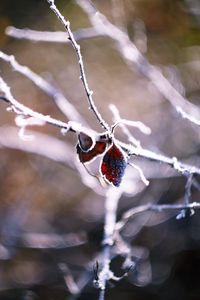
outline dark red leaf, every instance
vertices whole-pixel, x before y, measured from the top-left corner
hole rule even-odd
[[[127,160],[125,155],[121,149],[113,143],[109,149],[106,152],[103,158],[101,165],[101,173],[105,179],[107,181],[115,186],[119,186],[122,180],[127,164]]]
[[[95,143],[94,147],[90,150],[86,152],[82,150],[82,149],[78,143],[76,147],[80,162],[85,163],[90,161],[97,156],[103,154],[106,149],[107,144],[108,143],[99,141]]]

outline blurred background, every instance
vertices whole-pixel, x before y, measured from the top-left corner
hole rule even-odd
[[[93,264],[101,249],[104,219],[104,191],[95,179],[87,179],[83,168],[78,161],[75,146],[78,138],[70,133],[63,137],[58,129],[47,125],[40,128],[33,128],[35,139],[32,143],[19,140],[14,114],[7,111],[5,103],[0,103],[0,283],[0,299],[50,300],[57,299],[98,299],[98,291],[92,285],[92,271]],[[148,136],[143,135],[136,129],[131,128],[132,135],[141,141],[143,147],[200,167],[199,152],[200,131],[198,127],[181,118],[169,102],[158,92],[154,86],[135,69],[130,70],[118,52],[113,41],[103,36],[79,41],[81,48],[89,85],[93,91],[96,105],[108,123],[113,124],[113,116],[108,106],[111,102],[116,105],[122,118],[143,122],[152,129],[152,134]],[[188,215],[180,220],[175,219],[178,212],[143,213],[132,219],[125,227],[121,233],[130,250],[130,259],[136,264],[128,277],[108,287],[106,299],[140,300],[144,299],[169,300],[175,299],[200,300],[200,215],[197,209],[192,217]],[[128,32],[130,38],[151,63],[157,66],[175,88],[191,102],[199,107],[200,95],[200,4],[198,0],[97,0],[93,3],[113,23]],[[64,30],[45,0],[0,0],[0,50],[14,55],[19,63],[27,66],[61,91],[94,130],[101,132],[101,128],[88,108],[88,104],[79,76],[79,70],[75,54],[70,44],[35,42],[19,40],[6,36],[5,31],[7,26],[46,31]],[[167,166],[137,158],[131,160],[142,168],[151,185],[146,188],[133,168],[127,168],[125,179],[129,182],[127,190],[119,201],[118,220],[125,211],[135,206],[147,203],[183,203],[186,180]],[[68,121],[52,99],[26,78],[13,70],[7,63],[0,61],[1,75],[11,88],[14,97],[24,104],[37,111],[64,121]],[[91,26],[84,12],[71,0],[57,0],[56,4],[64,16],[70,20],[72,31]],[[121,254],[116,252],[113,256],[112,268],[119,277],[123,274],[122,266],[124,259]],[[192,201],[199,201],[199,191],[192,187]],[[117,137],[127,143],[127,138],[119,128],[116,131]],[[98,173],[98,158],[91,167],[94,173]],[[79,296],[76,283],[83,288]]]

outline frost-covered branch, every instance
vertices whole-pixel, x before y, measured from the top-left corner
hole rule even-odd
[[[102,263],[102,268],[98,276],[98,287],[100,290],[99,300],[103,300],[104,299],[106,286],[108,281],[112,279],[113,275],[112,271],[110,270],[111,256],[111,250],[114,243],[114,231],[115,229],[117,212],[118,202],[120,198],[123,191],[122,189],[112,187],[108,190],[107,195],[105,201],[105,213],[104,232],[102,256],[101,265]]]
[[[44,115],[41,113],[37,112],[22,104],[14,98],[11,92],[10,93],[10,88],[1,76],[0,79],[0,90],[4,95],[5,96],[0,96],[0,100],[4,101],[10,105],[9,111],[10,110],[14,111],[17,115],[16,119],[16,123],[19,127],[24,128],[25,128],[32,125],[37,125],[42,126],[46,124],[49,124],[59,128],[63,133],[67,133],[68,131],[77,132],[84,131],[93,132],[91,129],[83,127],[81,124],[71,121],[67,123],[51,117],[48,115]]]
[[[129,146],[128,149],[130,150],[129,154],[132,155],[134,155],[155,161],[166,164],[170,166],[175,169],[175,170],[181,174],[186,176],[189,174],[196,174],[200,175],[200,168],[199,168],[195,166],[183,163],[179,161],[178,160],[176,157],[168,157],[161,154],[158,154],[152,151],[145,149],[141,147],[137,148]]]
[[[118,231],[122,230],[127,223],[129,221],[136,215],[146,211],[154,211],[159,213],[165,210],[185,210],[192,209],[192,210],[196,209],[200,209],[200,203],[196,202],[191,202],[193,203],[183,204],[152,204],[150,203],[139,206],[132,208],[124,213],[120,221],[119,220],[116,224],[115,230]]]
[[[21,115],[26,118],[28,117],[32,117],[41,121],[42,122],[50,124],[58,127],[67,131],[70,130],[75,132],[80,131],[84,128],[80,124],[73,122],[66,123],[61,121],[34,111],[33,110],[17,101],[12,95],[8,86],[4,80],[0,76],[0,88],[4,95],[6,99],[9,103],[14,111],[19,115]],[[128,151],[129,155],[134,155],[138,156],[152,160],[164,163],[169,165],[179,172],[184,175],[193,174],[200,174],[200,169],[194,166],[182,163],[178,161],[175,157],[171,158],[163,155],[157,154],[149,150],[139,147],[139,148],[119,142],[122,147]]]
[[[119,188],[111,186],[107,189],[103,189],[102,196],[106,193],[105,202],[105,211],[104,234],[100,262],[100,267],[96,275],[95,282],[100,291],[99,300],[104,300],[107,283],[111,280],[116,280],[121,279],[114,275],[110,267],[113,253],[113,246],[115,242],[116,233],[120,234],[120,232],[129,221],[137,214],[147,211],[161,212],[164,210],[181,210],[177,217],[179,219],[185,216],[185,211],[192,210],[200,208],[200,203],[194,202],[190,203],[192,185],[199,187],[197,182],[193,181],[193,174],[200,174],[200,168],[180,162],[176,157],[168,157],[148,150],[141,147],[139,141],[135,141],[131,133],[125,126],[134,126],[144,133],[149,134],[151,129],[142,123],[121,119],[119,113],[115,107],[111,108],[116,119],[114,125],[110,127],[103,119],[96,107],[92,97],[92,92],[89,88],[86,75],[80,48],[76,41],[84,36],[83,31],[79,31],[79,39],[71,30],[69,21],[66,20],[54,4],[54,0],[47,0],[52,10],[64,26],[68,34],[68,41],[66,34],[54,35],[55,41],[62,37],[65,42],[70,41],[76,53],[80,70],[81,78],[88,100],[90,108],[105,131],[103,134],[95,133],[94,142],[92,139],[92,145],[99,141],[104,133],[105,151],[99,154],[104,155],[110,145],[115,142],[124,150],[126,151],[127,159],[125,163],[125,168],[128,164],[128,159],[134,160],[135,155],[144,158],[168,165],[187,178],[185,187],[184,204],[154,204],[150,203],[135,207],[125,212],[120,221],[117,223],[117,213],[118,203],[127,186],[125,180]],[[94,27],[91,31],[96,36],[105,35],[115,40],[119,51],[125,59],[131,66],[136,65],[139,71],[149,79],[157,88],[171,103],[178,111],[177,106],[182,107],[197,115],[200,114],[196,107],[191,105],[185,98],[180,95],[156,67],[152,66],[129,39],[127,34],[119,29],[108,21],[106,17],[96,11],[89,1],[83,0],[77,0],[77,2],[87,13]],[[79,124],[83,119],[72,105],[68,103],[63,94],[39,76],[26,67],[19,64],[13,56],[0,52],[0,58],[10,64],[14,69],[28,78],[49,95],[53,97],[56,102],[70,119],[74,117],[77,122],[63,122],[37,112],[22,104],[13,97],[6,82],[0,76],[0,89],[4,95],[0,99],[6,101],[19,118],[16,118],[17,125],[25,128],[30,125],[41,125],[50,124],[66,131],[81,132],[82,126]],[[62,147],[61,151],[55,152],[51,149],[46,150],[46,157],[59,161],[63,161],[69,166],[77,170],[82,174],[74,159],[73,148],[68,152],[66,147],[58,142],[55,147]],[[134,145],[122,143],[114,138],[114,129],[119,124],[123,124],[122,128],[125,134]],[[18,149],[22,149],[34,153],[45,155],[37,144],[34,149],[34,143],[30,144],[27,146],[18,145]],[[75,284],[71,275],[66,278],[66,283],[72,293],[79,294],[81,289]],[[30,39],[34,39],[42,40],[42,36],[36,35],[34,31],[20,31],[25,36],[29,35]],[[7,142],[0,138],[0,147],[7,147],[11,141],[7,140]],[[136,166],[144,183],[148,183],[141,169]],[[119,158],[112,153],[114,158],[109,158],[112,164],[112,159],[118,162]],[[46,41],[51,38],[50,33],[46,34]],[[32,237],[35,245],[38,235]],[[110,132],[110,141],[105,135]],[[83,181],[87,180],[86,176],[81,175]],[[89,182],[88,187],[93,188],[92,183]],[[49,140],[44,138],[45,146]],[[62,153],[61,158],[57,157],[58,153]],[[65,161],[65,149],[68,156]],[[64,275],[68,276],[68,271]],[[94,192],[98,193],[96,188]],[[57,240],[57,236],[53,237]],[[19,32],[16,35],[20,36]]]
[[[140,141],[136,139],[135,138],[125,124],[122,122],[123,123],[119,123],[119,125],[125,135],[128,139],[130,143],[137,147],[140,147]],[[109,107],[113,115],[114,122],[118,122],[122,119],[121,118],[119,111],[115,105],[114,104],[110,104]],[[150,134],[151,133],[151,129],[149,128],[141,122],[136,122],[138,121],[134,122],[135,126],[134,127],[138,128],[140,131],[146,134]]]
[[[47,1],[50,5],[51,10],[54,12],[65,28],[68,34],[68,38],[70,41],[76,53],[80,70],[80,77],[84,87],[87,97],[89,103],[89,107],[94,113],[101,126],[106,130],[110,130],[109,126],[102,117],[96,107],[92,97],[93,91],[89,89],[89,88],[85,72],[85,68],[84,65],[80,48],[80,45],[78,45],[71,30],[70,26],[70,22],[64,18],[64,17],[57,8],[54,2],[54,0],[47,0]]]

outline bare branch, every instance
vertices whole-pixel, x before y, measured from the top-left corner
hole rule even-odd
[[[160,163],[164,163],[170,166],[180,173],[186,176],[189,174],[199,174],[200,176],[200,169],[194,166],[180,162],[181,161],[178,161],[176,157],[169,157],[159,154],[156,153],[149,150],[145,149],[141,147],[137,148],[129,146],[124,145],[125,149],[127,146],[127,150],[129,149],[130,152],[129,153],[130,155],[134,155],[148,159],[160,162]],[[123,145],[122,142],[121,145]]]
[[[184,174],[188,172],[193,174],[195,173],[200,174],[200,170],[197,168],[193,166],[188,165],[181,163],[175,158],[171,158],[161,155],[155,153],[140,147],[135,148],[123,144],[122,146],[127,149],[130,155],[135,155],[143,157],[170,165],[171,166],[179,172]],[[48,83],[42,78],[36,74],[31,71],[31,70],[24,66],[22,66],[17,62],[16,61],[13,56],[9,56],[1,52],[0,53],[1,58],[8,62],[12,65],[14,69],[23,74],[33,81],[35,84],[41,88],[47,93],[52,96],[59,101],[60,99],[64,100],[64,105],[66,104],[65,101],[66,100],[62,94]],[[67,113],[69,117],[77,116],[80,120],[80,114],[78,117],[77,115],[77,111],[74,111],[74,107],[67,109]],[[129,135],[129,139],[130,137],[130,133],[128,132],[126,133]],[[135,146],[139,146],[138,142]],[[124,34],[123,31],[122,34]],[[68,21],[63,21],[66,22]],[[110,24],[109,22],[108,25]]]
[[[151,129],[142,122],[140,121],[133,121],[121,118],[118,110],[115,105],[111,104],[110,103],[109,107],[113,114],[115,118],[115,121],[114,126],[113,124],[111,128],[113,132],[115,128],[115,127],[123,125],[125,125],[137,128],[143,133],[147,135],[151,134]]]
[[[191,202],[193,203],[185,204],[153,204],[149,203],[144,205],[138,206],[131,209],[126,212],[125,212],[120,221],[118,221],[115,227],[115,230],[118,231],[122,230],[126,223],[136,215],[143,212],[148,211],[162,212],[164,210],[176,210],[195,209],[200,209],[200,203],[196,202]]]
[[[17,39],[24,39],[29,40],[35,42],[42,42],[63,43],[70,43],[70,42],[66,35],[66,32],[58,31],[53,32],[49,31],[39,31],[28,29],[27,28],[21,29],[12,26],[8,26],[10,27],[7,27],[5,33],[9,36],[13,37]],[[87,28],[76,30],[78,31],[73,32],[74,37],[76,41],[91,38],[105,36],[100,34],[94,29],[96,28],[90,27],[92,28]]]
[[[136,169],[138,171],[140,178],[145,185],[148,186],[149,184],[149,182],[146,178],[142,170],[139,166],[135,165],[136,164],[129,163],[129,165]]]
[[[148,61],[138,50],[133,43],[129,40],[128,35],[109,22],[102,14],[98,13],[89,1],[83,0],[77,0],[77,2],[87,13],[94,27],[79,31],[79,36],[72,32],[70,26],[70,22],[66,20],[54,4],[54,0],[47,0],[52,10],[56,15],[64,26],[69,36],[67,41],[66,34],[60,32],[59,34],[46,32],[46,37],[42,40],[50,41],[51,38],[57,41],[62,38],[64,43],[70,42],[75,50],[78,60],[82,82],[86,93],[90,108],[93,112],[101,125],[106,130],[103,134],[106,143],[107,141],[105,137],[107,132],[114,134],[115,127],[122,122],[124,132],[137,147],[116,141],[122,148],[127,151],[128,156],[135,155],[162,163],[170,166],[179,173],[187,178],[185,189],[184,204],[154,204],[150,203],[133,208],[124,213],[120,221],[116,222],[118,204],[120,197],[126,190],[126,181],[118,188],[110,187],[107,191],[105,202],[105,212],[104,235],[102,246],[100,271],[98,263],[96,265],[95,282],[97,287],[100,289],[99,300],[105,300],[105,292],[108,281],[113,280],[117,281],[127,275],[127,272],[121,277],[114,276],[110,266],[113,253],[113,246],[116,240],[117,233],[120,238],[120,232],[131,218],[140,213],[147,211],[151,211],[160,212],[164,210],[181,210],[177,218],[180,218],[184,216],[186,210],[192,211],[200,208],[200,203],[194,202],[190,203],[192,185],[199,187],[197,182],[193,181],[193,174],[200,174],[200,168],[179,162],[175,156],[171,158],[142,148],[139,141],[135,142],[133,137],[130,132],[124,125],[133,126],[138,127],[143,133],[150,134],[150,129],[142,123],[121,119],[117,110],[113,108],[114,114],[118,119],[115,124],[111,127],[105,122],[96,107],[92,97],[92,92],[89,88],[86,76],[82,57],[79,44],[78,46],[76,39],[86,38],[87,34],[93,36],[108,36],[116,41],[118,49],[121,54],[131,67],[135,64],[140,72],[146,76],[175,108],[190,120],[192,117],[184,112],[182,108],[187,109],[190,113],[200,117],[199,109],[192,105],[183,97],[176,90],[157,68],[151,65]],[[58,127],[67,131],[80,132],[83,127],[78,123],[71,121],[67,123],[55,119],[32,110],[19,102],[13,97],[8,86],[4,80],[0,77],[0,88],[4,94],[0,99],[6,101],[17,115],[17,125],[24,129],[30,125],[43,125],[47,123]],[[26,67],[19,64],[14,57],[0,52],[0,58],[9,63],[14,69],[33,81],[39,87],[49,95],[53,97],[56,102],[70,119],[72,118],[81,123],[82,118],[73,106],[67,102],[62,93],[36,74]],[[49,149],[42,150],[36,145],[32,143],[32,148],[23,146],[26,151],[38,153],[57,161],[64,161],[66,165],[78,170],[81,175],[83,182],[89,177],[84,178],[83,174],[77,165],[74,159],[73,150],[62,145],[62,149],[56,149],[49,151]],[[73,240],[77,236],[61,236],[53,235],[47,240],[45,235],[31,235],[25,236],[26,246],[34,247],[33,246],[46,248],[51,247],[56,243],[61,247],[67,247],[70,238],[75,242],[74,246],[84,243],[84,238],[79,241]],[[76,299],[90,278],[87,276],[82,284],[76,283],[68,269],[63,265],[59,265],[63,272],[66,284]],[[42,39],[35,31],[16,31],[16,35],[27,38],[28,34],[30,39],[38,41]],[[149,184],[140,167],[133,166],[139,171],[141,178],[145,184]],[[0,134],[0,146],[4,147],[9,144],[9,140],[3,139]],[[97,133],[94,140],[93,147],[97,140],[102,138],[102,135]],[[65,158],[65,149],[71,150],[67,155],[67,161]],[[16,141],[12,138],[12,145],[13,149]],[[102,188],[102,196],[106,190]],[[93,188],[92,184],[88,183],[87,185]],[[59,141],[56,146],[60,147]],[[93,190],[97,193],[97,188]],[[42,142],[48,141],[48,138]]]
[[[148,135],[149,134],[151,134],[151,129],[143,123],[139,121],[130,121],[125,119],[121,119],[121,117],[119,111],[115,105],[114,104],[110,104],[109,107],[111,111],[113,114],[115,124],[111,127],[120,126],[123,132],[127,137],[130,142],[135,146],[139,148],[141,145],[140,146],[140,141],[134,138],[134,137],[126,125],[138,128],[141,132]]]
[[[107,194],[105,202],[105,213],[104,234],[103,244],[102,257],[102,268],[99,274],[98,286],[100,290],[99,300],[103,300],[105,295],[105,290],[107,282],[108,281],[112,278],[112,273],[110,269],[111,255],[111,249],[113,245],[114,241],[114,231],[116,222],[116,218],[118,202],[120,198],[123,191],[122,189],[111,187],[108,191]]]
[[[89,104],[89,109],[91,109],[94,113],[101,126],[106,130],[110,130],[109,126],[102,117],[95,105],[92,97],[93,91],[89,89],[87,79],[85,74],[85,70],[81,53],[80,49],[80,45],[78,45],[71,30],[70,26],[70,22],[66,20],[65,19],[64,17],[57,8],[54,2],[54,0],[47,0],[47,1],[50,5],[51,10],[54,12],[65,28],[69,36],[68,38],[70,41],[76,53],[80,70],[81,78],[87,97]]]
[[[3,79],[0,76],[0,88],[4,94],[6,99],[11,105],[15,112],[20,115],[31,117],[38,119],[44,122],[58,127],[62,129],[76,131],[80,131],[85,128],[80,125],[74,122],[65,123],[61,121],[34,111],[15,100],[10,91],[10,89]],[[184,175],[193,174],[200,174],[200,169],[196,168],[196,167],[181,163],[175,157],[171,158],[161,155],[155,153],[145,149],[141,148],[142,147],[136,148],[119,142],[121,146],[125,148],[129,155],[136,155],[167,164],[171,166],[180,173]]]

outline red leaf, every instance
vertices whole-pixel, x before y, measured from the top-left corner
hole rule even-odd
[[[93,159],[97,156],[103,154],[106,149],[107,144],[108,143],[99,141],[95,143],[94,147],[90,150],[86,152],[80,147],[80,143],[79,145],[78,143],[76,147],[80,162],[84,163],[87,162],[91,161]]]
[[[113,143],[109,149],[108,149],[103,158],[101,165],[101,173],[105,180],[111,183],[115,186],[119,186],[122,180],[127,164],[127,160],[125,155],[121,149]]]

